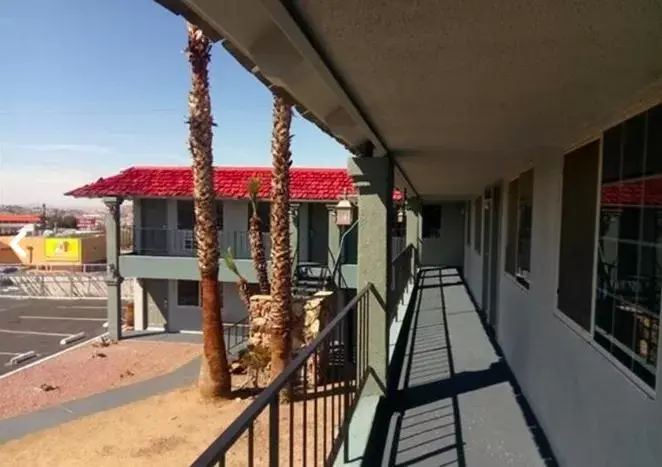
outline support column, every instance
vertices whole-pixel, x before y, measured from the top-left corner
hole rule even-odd
[[[358,190],[358,208],[359,214],[358,237],[357,286],[359,291],[370,282],[374,288],[370,295],[369,312],[367,323],[359,319],[359,326],[367,325],[367,342],[358,341],[358,354],[367,346],[370,374],[363,393],[367,395],[385,395],[387,376],[389,321],[390,300],[389,287],[392,272],[391,263],[391,242],[392,236],[394,173],[392,160],[388,157],[372,158],[349,158],[348,171]],[[362,329],[358,329],[358,336],[365,335]]]
[[[133,294],[134,316],[134,330],[144,330],[148,328],[149,324],[147,314],[147,306],[144,285],[144,279],[137,278],[133,280]]]
[[[300,204],[296,203],[290,203],[290,234],[291,256],[296,263],[301,262],[298,254],[299,244],[299,216]]]
[[[107,266],[105,282],[107,286],[107,309],[108,329],[109,335],[112,340],[117,340],[121,339],[121,313],[122,309],[121,292],[121,285],[123,281],[119,268],[120,221],[120,207],[123,200],[120,198],[105,198],[104,203],[107,208],[105,224],[106,230],[106,248]]]
[[[328,204],[326,205],[328,212],[328,256],[327,263],[330,268],[332,268],[338,260],[340,243],[340,230],[336,223],[335,212],[336,204]]]
[[[415,248],[413,258],[412,271],[415,271],[415,267],[420,264],[421,252],[421,238],[420,234],[421,212],[421,202],[419,198],[408,198],[406,206],[406,245],[413,244]]]

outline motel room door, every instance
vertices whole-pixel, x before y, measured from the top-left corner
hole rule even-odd
[[[501,185],[495,185],[485,190],[483,208],[483,275],[482,302],[485,314],[490,325],[496,329],[497,321],[498,295],[499,259],[501,202]]]

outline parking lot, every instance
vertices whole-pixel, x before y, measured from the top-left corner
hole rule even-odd
[[[85,340],[98,336],[105,332],[103,325],[106,321],[106,303],[102,300],[64,300],[42,299],[20,299],[0,298],[0,375],[36,361]],[[17,365],[10,365],[12,358],[30,351],[36,352],[36,356]],[[61,345],[61,340],[79,333],[85,333],[83,338],[67,345]]]

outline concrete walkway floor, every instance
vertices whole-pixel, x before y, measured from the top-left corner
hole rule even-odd
[[[487,333],[460,275],[453,269],[428,269],[421,272],[409,323],[402,329],[405,333],[400,360],[394,357],[391,380],[392,388],[387,402],[380,409],[364,465],[401,466],[432,466],[489,467],[512,466],[531,467],[556,465],[545,438],[512,377],[511,373]],[[387,433],[383,428],[387,422],[389,427]]]

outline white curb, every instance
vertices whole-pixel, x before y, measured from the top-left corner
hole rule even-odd
[[[108,333],[105,333],[98,336],[93,337],[89,339],[75,345],[67,348],[36,361],[28,364],[24,366],[8,372],[4,374],[0,375],[0,380],[8,377],[14,374],[35,366],[39,365],[57,357],[65,353],[76,349],[82,347],[95,341],[96,340],[108,335]]]
[[[79,332],[81,333],[74,334],[64,338],[60,341],[60,345],[63,346],[68,345],[73,342],[83,339],[85,336],[85,332]]]
[[[36,352],[31,350],[31,351],[26,352],[15,356],[10,359],[8,363],[8,366],[15,366],[27,360],[37,357],[37,356]]]

